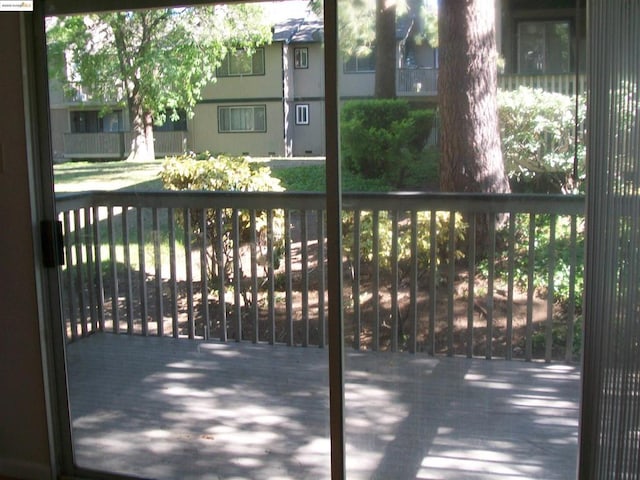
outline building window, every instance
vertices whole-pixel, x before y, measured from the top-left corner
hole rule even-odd
[[[530,21],[518,23],[518,72],[522,74],[543,74],[570,73],[570,26],[568,21]]]
[[[294,48],[294,67],[300,69],[304,69],[308,68],[308,50],[306,47]]]
[[[218,107],[219,133],[246,132],[266,132],[266,106],[261,105],[255,106],[232,106]]]
[[[347,59],[344,65],[344,69],[345,73],[352,73],[375,72],[375,65],[376,61],[375,56],[375,52],[373,51],[366,55],[353,55]]]
[[[227,54],[222,63],[217,69],[217,77],[264,75],[265,71],[264,48],[258,48],[253,54],[249,54],[244,50],[236,50]]]
[[[99,133],[120,132],[124,130],[122,111],[118,110],[101,115],[99,110],[84,110],[80,111],[70,111],[70,127],[71,133]]]
[[[297,104],[295,111],[296,118],[295,120],[298,125],[309,125],[309,104]]]

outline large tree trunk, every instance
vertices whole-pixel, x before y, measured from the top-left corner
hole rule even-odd
[[[374,94],[376,98],[395,98],[396,94],[395,76],[396,74],[396,36],[395,32],[396,24],[396,9],[395,0],[376,0],[376,46],[375,87]]]
[[[134,161],[151,161],[155,159],[155,155],[153,129],[153,117],[151,112],[147,111],[142,107],[141,102],[135,98],[129,102],[132,122],[132,139],[131,150],[127,160]]]
[[[441,122],[442,157],[440,168],[440,186],[442,191],[455,192],[510,192],[510,186],[505,173],[501,150],[497,108],[497,55],[495,37],[495,17],[494,0],[442,0],[440,4],[439,23],[440,62],[438,91]]]

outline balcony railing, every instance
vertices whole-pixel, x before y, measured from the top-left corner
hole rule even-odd
[[[525,75],[515,74],[504,74],[498,76],[498,86],[503,89],[514,90],[521,86],[540,89],[554,93],[561,93],[567,95],[574,95],[578,84],[578,93],[586,93],[586,74],[580,74],[577,78],[575,74],[564,74]],[[438,92],[438,68],[399,68],[397,72],[397,93],[401,96],[436,96]]]
[[[433,96],[437,95],[438,72],[438,68],[427,68],[418,67],[414,68],[397,68],[396,89],[399,96]]]
[[[64,229],[66,264],[62,271],[64,316],[69,342],[99,331],[132,334],[323,346],[327,343],[324,194],[282,193],[164,192],[150,193],[96,192],[58,195],[57,206]],[[397,193],[344,195],[344,265],[345,342],[357,349],[421,352],[436,354],[552,360],[573,358],[576,354],[577,304],[581,296],[579,280],[584,199],[578,196]],[[568,279],[559,291],[559,278]],[[211,223],[211,219],[226,218],[225,222]]]
[[[578,87],[578,93],[582,94],[586,93],[586,74],[581,74],[576,77],[576,73],[570,73],[566,74],[551,74],[531,75],[511,74],[499,75],[498,80],[499,88],[507,90],[515,90],[521,86],[539,89],[549,92],[567,95],[574,95],[576,92],[576,84]]]
[[[70,158],[125,158],[129,153],[133,135],[129,132],[103,132],[99,133],[64,133],[64,156]],[[155,150],[156,156],[174,155],[184,153],[187,149],[187,131],[175,131],[173,132],[154,132]]]

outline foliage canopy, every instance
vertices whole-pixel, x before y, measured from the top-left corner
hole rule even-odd
[[[250,50],[271,39],[270,25],[262,21],[263,15],[260,6],[245,4],[116,12],[52,18],[48,20],[47,35],[50,77],[56,79],[69,90],[77,92],[79,86],[98,104],[128,108],[134,134],[133,154],[153,153],[152,126],[154,122],[163,123],[169,114],[175,119],[179,108],[191,114],[204,86],[215,80],[216,69],[227,54],[238,49]],[[143,159],[149,159],[149,155],[142,155]]]

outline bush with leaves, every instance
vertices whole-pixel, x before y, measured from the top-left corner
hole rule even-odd
[[[269,167],[261,167],[249,162],[246,158],[221,155],[214,157],[207,152],[198,155],[191,153],[165,159],[160,175],[165,189],[172,190],[229,191],[249,192],[254,191],[283,191],[279,179],[272,177]],[[190,210],[190,219],[192,235],[201,236],[206,232],[208,242],[214,247],[207,252],[209,258],[208,269],[210,279],[219,278],[221,265],[225,280],[229,285],[233,272],[232,266],[234,242],[233,237],[234,218],[232,209],[208,209],[205,216],[207,225],[202,224],[202,212]],[[265,252],[268,235],[274,240],[274,251],[280,251],[283,242],[284,216],[281,211],[274,212],[272,226],[268,225],[267,211],[257,211],[255,221],[255,238],[258,252]],[[238,211],[239,238],[240,244],[247,244],[251,239],[253,234],[249,210]],[[222,237],[222,253],[216,247],[220,242],[219,235],[221,231]],[[179,216],[179,221],[184,223],[184,218]]]
[[[380,211],[378,215],[378,265],[382,270],[390,271],[394,259],[392,255],[393,229],[393,214],[387,211]],[[425,271],[429,268],[431,261],[431,212],[417,212],[417,259],[419,271]],[[412,232],[411,219],[401,211],[397,218],[398,232],[398,246],[397,259],[401,277],[409,274],[412,255],[411,246],[411,236]],[[449,246],[451,218],[449,212],[435,212],[435,220],[436,262],[450,258]],[[373,259],[374,249],[373,227],[374,215],[371,211],[360,211],[359,245],[361,259],[366,263],[370,263]],[[355,229],[353,212],[343,214],[343,249],[350,259],[356,258],[353,250]],[[461,214],[456,213],[454,219],[456,249],[454,256],[455,260],[462,258],[464,254],[461,248],[464,244],[467,227]]]
[[[532,287],[542,296],[548,295],[549,279],[551,229],[552,219],[554,220],[554,250],[553,293],[555,301],[566,307],[571,299],[572,279],[574,283],[573,290],[576,312],[580,312],[582,308],[582,294],[584,283],[584,261],[585,247],[584,240],[585,226],[584,219],[576,219],[575,232],[575,240],[572,239],[572,222],[569,216],[536,215],[534,229],[534,238],[529,238],[530,218],[528,214],[515,214],[514,270],[514,280],[517,285],[525,290],[528,286],[528,276],[532,275]],[[498,244],[506,247],[497,253],[496,268],[499,276],[503,277],[506,281],[509,258],[506,246],[509,241],[508,225],[504,225],[498,232]],[[478,271],[488,278],[488,268],[487,259],[483,259],[479,264]],[[534,264],[529,264],[529,246],[532,242],[535,247]]]
[[[576,188],[576,182],[581,186],[585,177],[585,145],[579,142],[577,150],[578,167],[577,171],[578,177],[572,180],[576,147],[575,135],[576,119],[580,127],[584,126],[586,111],[586,104],[584,96],[578,97],[578,109],[576,113],[576,97],[534,89],[521,87],[514,91],[499,91],[498,98],[502,148],[505,165],[508,175],[517,190],[517,185],[535,185],[538,192],[542,187],[549,191],[573,192]]]
[[[366,178],[383,178],[396,187],[401,187],[409,174],[413,164],[421,158],[434,122],[435,112],[430,109],[422,109],[412,110],[406,100],[383,99],[359,100],[346,102],[341,112],[341,144],[344,164],[347,169]]]

